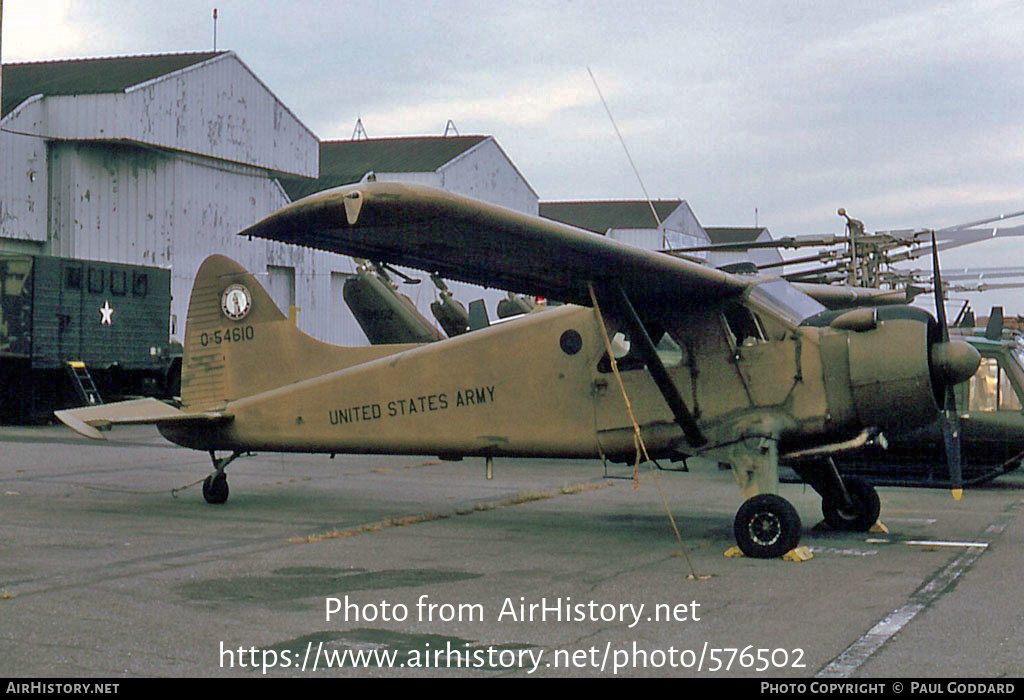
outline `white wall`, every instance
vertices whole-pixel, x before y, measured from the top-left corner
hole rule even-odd
[[[451,191],[536,216],[539,211],[539,198],[494,139],[489,137],[439,169],[440,181],[439,186]]]
[[[213,252],[230,256],[268,283],[268,265],[294,268],[298,328],[324,341],[363,345],[365,338],[341,297],[338,273],[352,272],[355,264],[348,258],[312,249],[238,237],[238,232],[289,203],[273,176],[279,172],[316,176],[319,168],[319,146],[314,135],[271,94],[236,56],[229,54],[120,94],[31,98],[3,120],[0,171],[0,250],[31,246],[34,252],[172,268],[172,314],[176,319],[174,338],[182,341],[192,281],[203,259]],[[433,173],[378,174],[378,178],[423,182],[533,214],[538,212],[537,196],[491,137]],[[413,273],[424,282],[401,288],[430,320],[429,305],[438,295],[426,274]],[[456,298],[466,304],[483,296],[493,317],[502,292],[452,283]]]
[[[46,141],[41,138],[16,132],[15,122],[21,117],[37,121],[41,112],[40,100],[29,101],[6,117],[2,123],[3,130],[0,136],[0,237],[42,243],[46,242],[47,202],[47,170]]]
[[[319,173],[319,155],[317,139],[249,70],[234,54],[230,53],[119,93],[47,96],[41,102],[41,111],[30,120],[26,114],[11,126],[17,130],[62,140],[82,140],[129,141],[192,153],[292,174],[314,177]]]
[[[348,258],[301,247],[240,237],[236,233],[287,204],[287,197],[274,180],[255,169],[182,154],[176,154],[137,147],[77,142],[51,143],[50,247],[46,252],[63,256],[172,267],[172,315],[176,316],[176,339],[182,340],[192,282],[201,262],[212,253],[224,254],[240,262],[268,288],[268,266],[286,267],[295,269],[295,304],[302,309],[297,316],[299,327],[314,336],[330,341],[335,324],[331,305],[330,280],[331,270],[348,271],[353,265]]]

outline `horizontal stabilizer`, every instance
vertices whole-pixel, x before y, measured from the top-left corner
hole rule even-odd
[[[55,411],[56,417],[69,427],[84,436],[94,439],[106,439],[100,430],[109,428],[114,425],[141,424],[153,424],[188,421],[222,421],[229,420],[231,416],[223,412],[210,410],[195,412],[183,411],[154,398],[139,399],[82,408]]]

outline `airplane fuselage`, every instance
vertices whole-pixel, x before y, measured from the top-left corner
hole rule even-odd
[[[425,454],[455,457],[476,455],[632,459],[635,453],[633,429],[622,395],[623,387],[652,456],[695,451],[687,443],[647,370],[621,359],[622,388],[608,366],[605,339],[593,308],[564,306],[439,343],[410,347],[339,369],[279,386],[224,404],[233,420],[220,426],[164,425],[160,430],[174,442],[199,449],[351,453]],[[889,417],[889,424],[935,409],[922,399],[929,395],[923,331],[910,321],[859,334],[825,328],[786,328],[767,319],[763,325],[764,340],[736,345],[727,320],[716,306],[662,320],[672,341],[664,352],[666,369],[700,424],[713,437],[712,444],[726,442],[732,426],[769,413],[783,425],[782,440],[795,445],[813,442],[824,434],[841,437],[855,434],[870,420],[880,422],[887,417],[870,414],[871,397],[881,390],[905,390],[908,413]],[[858,382],[866,370],[857,358],[879,343],[907,342],[917,334],[918,364],[893,381],[875,370],[869,386]],[[194,333],[193,342],[232,334],[231,321],[219,319],[220,328]],[[256,326],[251,339],[233,343],[257,355],[267,326]],[[274,356],[273,340],[268,337],[266,352]]]

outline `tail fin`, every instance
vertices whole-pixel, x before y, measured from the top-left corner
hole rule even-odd
[[[986,327],[985,338],[992,340],[998,340],[1002,338],[1002,332],[1004,321],[1004,311],[1002,306],[992,306],[990,316]]]
[[[299,330],[281,312],[256,278],[237,263],[225,256],[213,255],[205,260],[197,273],[189,304],[182,369],[181,393],[182,403],[191,410],[216,409],[231,401],[391,354],[409,348],[403,345],[350,348],[334,346],[318,341]]]

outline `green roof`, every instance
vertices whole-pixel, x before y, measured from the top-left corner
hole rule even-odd
[[[228,52],[206,52],[63,60],[46,62],[5,64],[2,68],[2,115],[6,116],[27,98],[37,94],[50,95],[78,95],[122,92],[128,88],[222,55]]]
[[[281,184],[293,201],[323,190],[359,181],[367,172],[396,173],[433,172],[486,139],[488,136],[456,136],[452,137],[408,137],[320,142],[320,175],[318,179],[286,178],[281,179]]]
[[[651,211],[650,204],[644,200],[620,200],[610,201],[543,202],[539,204],[541,216],[597,233],[604,234],[609,229],[657,228],[658,224]],[[682,200],[658,200],[653,203],[661,222],[665,220],[682,204]]]
[[[712,227],[705,229],[710,239],[712,244],[729,244],[753,242],[766,230],[764,227],[742,228],[744,227]]]

